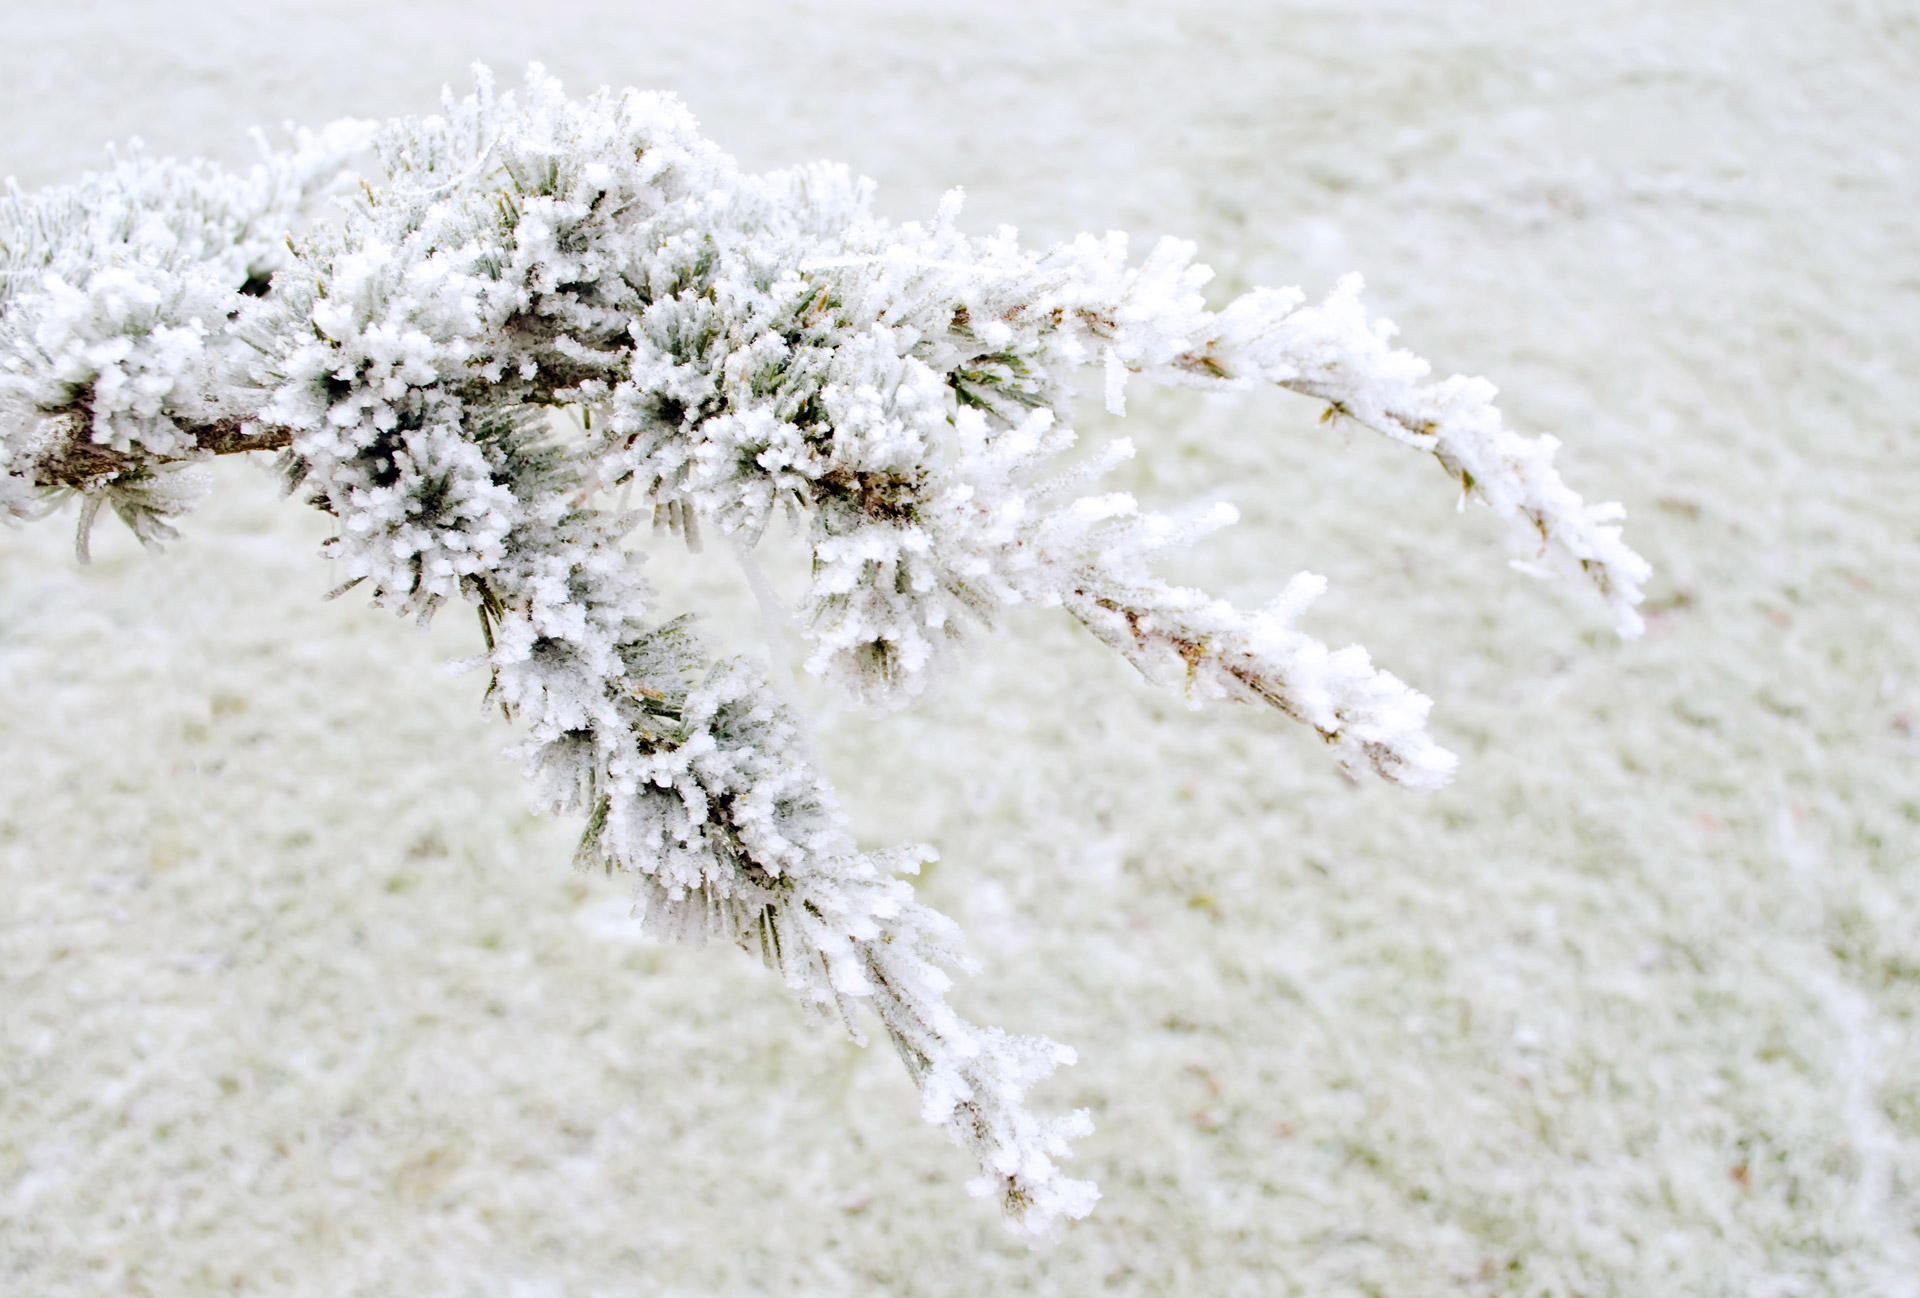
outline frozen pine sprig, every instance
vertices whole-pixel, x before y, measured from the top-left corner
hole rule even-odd
[[[109,503],[145,543],[172,534],[164,519],[190,508],[205,477],[178,468],[202,454],[244,448],[239,424],[258,404],[224,369],[233,359],[232,319],[290,261],[289,232],[314,199],[340,184],[347,159],[364,149],[374,124],[344,119],[319,132],[295,131],[292,149],[275,151],[256,133],[262,157],[244,172],[151,157],[136,145],[78,183],[28,194],[9,181],[0,200],[0,471],[0,518],[27,518],[76,491],[84,497],[77,548],[84,559],[88,526],[100,506]]]
[[[1121,440],[1071,461],[1075,392],[1089,378],[1116,414],[1133,380],[1223,389],[1273,384],[1325,401],[1329,419],[1369,427],[1435,456],[1462,491],[1508,521],[1526,571],[1566,575],[1594,589],[1629,635],[1647,566],[1620,540],[1617,506],[1587,506],[1555,473],[1552,440],[1506,430],[1482,379],[1438,381],[1361,309],[1355,277],[1312,308],[1297,290],[1256,290],[1213,312],[1191,245],[1165,239],[1136,263],[1119,234],[1026,250],[1011,230],[965,235],[955,190],[926,225],[874,218],[870,185],[829,164],[750,176],[708,140],[672,97],[631,92],[573,100],[535,68],[520,93],[447,94],[440,114],[307,136],[243,174],[131,155],[78,185],[0,202],[0,508],[16,520],[80,496],[81,533],[107,502],[149,541],[195,500],[201,460],[230,451],[280,449],[288,483],[338,522],[327,548],[343,581],[408,617],[464,602],[478,612],[489,697],[524,729],[518,750],[546,808],[584,817],[579,863],[629,874],[643,926],[672,941],[723,939],[759,952],[807,1008],[834,1016],[857,1038],[877,1018],[920,1089],[923,1113],[980,1163],[973,1190],[999,1197],[1015,1230],[1036,1237],[1091,1209],[1098,1192],[1059,1170],[1087,1117],[1041,1118],[1025,1099],[1072,1051],[966,1022],[948,1003],[952,971],[973,969],[953,922],[918,902],[907,880],[930,850],[859,851],[792,709],[757,665],[708,653],[685,618],[657,609],[630,538],[647,517],[692,545],[713,530],[743,553],[782,520],[805,531],[813,569],[794,603],[811,670],[878,712],[912,704],[969,635],[1022,607],[1063,608],[1155,683],[1191,700],[1263,704],[1313,729],[1343,767],[1421,790],[1443,785],[1456,763],[1425,731],[1430,702],[1352,646],[1334,651],[1295,625],[1326,582],[1304,573],[1252,611],[1156,576],[1155,559],[1233,522],[1232,507],[1163,515],[1100,483],[1133,449]],[[371,164],[355,188],[335,184],[343,159],[370,142]],[[305,203],[330,190],[333,212],[296,233]]]
[[[251,293],[264,293],[272,273],[289,263],[288,234],[319,197],[350,177],[344,164],[366,148],[377,123],[345,118],[317,132],[290,128],[292,148],[276,151],[258,131],[254,132],[260,158],[246,170],[228,170],[206,162],[151,157],[138,143],[112,155],[110,167],[74,183],[27,194],[9,179],[0,202],[0,303],[39,292],[49,274],[76,286],[111,266],[143,261],[191,271]]]
[[[969,1024],[947,1004],[948,968],[972,969],[953,921],[919,903],[899,873],[914,871],[933,854],[922,847],[867,854],[855,850],[828,784],[805,757],[792,720],[758,674],[737,661],[716,665],[694,689],[646,691],[623,706],[637,714],[625,740],[616,731],[612,755],[585,752],[585,744],[529,745],[557,804],[589,810],[581,860],[633,872],[637,909],[648,932],[664,938],[700,943],[716,935],[758,952],[809,1008],[834,1014],[862,1042],[858,1007],[874,1012],[921,1090],[923,1115],[978,1159],[983,1173],[969,1188],[999,1196],[1016,1231],[1042,1237],[1060,1217],[1083,1217],[1098,1197],[1093,1184],[1063,1176],[1054,1160],[1069,1153],[1067,1141],[1092,1129],[1084,1111],[1054,1119],[1039,1118],[1023,1106],[1027,1090],[1074,1056],[1065,1046]]]
[[[1359,300],[1361,277],[1349,274],[1318,308],[1300,308],[1298,291],[1255,290],[1230,305],[1196,345],[1172,361],[1175,374],[1203,385],[1244,386],[1267,382],[1326,401],[1329,421],[1349,420],[1431,453],[1461,485],[1463,505],[1468,497],[1488,506],[1510,526],[1520,570],[1541,576],[1563,575],[1592,588],[1604,599],[1623,637],[1637,637],[1644,625],[1636,609],[1651,567],[1620,538],[1624,508],[1614,503],[1588,505],[1561,480],[1551,461],[1558,440],[1546,435],[1529,438],[1508,430],[1492,400],[1497,390],[1484,379],[1456,375],[1436,384],[1424,382],[1432,367],[1424,360],[1388,345],[1396,330],[1389,321],[1368,321]]]

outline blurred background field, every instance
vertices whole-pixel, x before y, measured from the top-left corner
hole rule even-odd
[[[96,166],[109,139],[242,162],[248,125],[424,111],[479,58],[509,82],[537,58],[580,93],[604,84],[673,89],[747,167],[837,157],[879,181],[881,210],[911,220],[964,184],[969,230],[1016,223],[1029,243],[1111,228],[1196,239],[1222,296],[1262,282],[1322,291],[1353,269],[1414,351],[1497,382],[1514,426],[1558,434],[1572,485],[1629,507],[1628,536],[1657,566],[1645,639],[1623,645],[1574,594],[1508,572],[1498,531],[1418,455],[1329,433],[1299,399],[1133,392],[1125,423],[1089,413],[1085,434],[1136,439],[1127,486],[1152,505],[1226,496],[1244,522],[1175,566],[1235,599],[1259,601],[1304,567],[1332,580],[1306,627],[1336,645],[1352,640],[1435,699],[1434,730],[1465,759],[1454,786],[1427,800],[1339,779],[1310,736],[1268,714],[1185,710],[1059,619],[1035,616],[983,640],[930,705],[887,721],[821,710],[818,738],[864,842],[935,842],[926,895],[962,920],[985,967],[959,994],[974,1018],[1071,1042],[1081,1055],[1035,1098],[1095,1116],[1076,1165],[1106,1197],[1053,1247],[1030,1253],[961,1189],[967,1162],[921,1122],[898,1061],[806,1024],[772,976],[738,951],[659,948],[633,936],[620,881],[569,872],[574,826],[533,818],[477,679],[441,670],[474,644],[462,615],[422,633],[327,591],[323,518],[280,500],[257,465],[220,465],[217,494],[159,560],[104,524],[88,570],[71,559],[71,514],[0,536],[0,1291],[25,1295],[1514,1294],[1896,1295],[1920,1293],[1920,212],[1920,15],[1899,2],[1025,4],[241,3],[6,5],[0,45],[0,168],[32,187]],[[736,574],[662,552],[661,584],[742,649],[757,644]]]

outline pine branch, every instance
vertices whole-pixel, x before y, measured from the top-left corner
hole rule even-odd
[[[918,903],[905,880],[930,851],[857,852],[795,714],[753,666],[710,656],[682,618],[661,618],[626,538],[649,515],[694,548],[704,527],[727,533],[743,556],[780,512],[806,528],[813,572],[795,607],[813,670],[875,710],[908,705],[969,635],[1026,607],[1063,608],[1155,683],[1189,699],[1258,703],[1314,730],[1344,769],[1433,790],[1455,765],[1424,729],[1431,703],[1352,646],[1337,651],[1293,626],[1325,581],[1304,573],[1252,612],[1154,575],[1157,557],[1233,522],[1230,506],[1175,518],[1098,485],[1133,449],[1119,441],[1065,469],[1078,381],[1096,369],[1108,409],[1123,414],[1130,379],[1215,388],[1279,385],[1437,458],[1462,491],[1508,521],[1529,572],[1564,574],[1593,589],[1628,635],[1648,567],[1620,539],[1618,506],[1586,506],[1552,468],[1553,439],[1507,431],[1483,379],[1426,380],[1426,362],[1388,346],[1392,326],[1365,318],[1353,278],[1312,309],[1297,290],[1257,290],[1211,312],[1191,245],[1165,239],[1136,265],[1119,234],[1027,251],[1007,228],[981,240],[961,233],[956,190],[926,226],[874,219],[871,185],[827,164],[758,176],[741,173],[671,97],[632,92],[571,101],[535,67],[521,95],[495,93],[490,75],[432,117],[336,126],[240,174],[134,154],[72,187],[0,199],[0,518],[30,519],[70,492],[82,497],[78,552],[103,505],[154,544],[207,485],[199,461],[264,448],[339,526],[325,553],[376,604],[422,620],[452,600],[477,610],[491,701],[524,730],[519,749],[544,807],[585,817],[578,863],[630,874],[641,924],[663,939],[724,939],[758,952],[810,1010],[834,1013],[859,1038],[861,1013],[877,1014],[921,1094],[923,1115],[973,1154],[1015,1231],[1037,1237],[1091,1209],[1098,1192],[1058,1171],[1087,1117],[1039,1118],[1025,1099],[1072,1051],[965,1022],[946,1003],[952,969],[971,969],[953,922]],[[369,139],[379,168],[297,244],[286,231]]]

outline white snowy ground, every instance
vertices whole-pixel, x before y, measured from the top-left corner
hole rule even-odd
[[[568,873],[573,827],[532,819],[475,682],[436,667],[472,647],[464,618],[421,636],[348,600],[324,605],[323,520],[276,499],[257,468],[223,465],[219,496],[157,562],[103,526],[91,570],[71,561],[67,517],[0,541],[0,1292],[24,1295],[1282,1294],[1882,1295],[1920,1293],[1920,634],[1920,20],[1902,0],[1518,3],[910,4],[8,3],[0,26],[0,167],[30,185],[67,179],[136,132],[159,150],[243,159],[248,124],[422,110],[477,57],[512,75],[537,57],[571,84],[672,87],[749,166],[837,156],[880,180],[885,211],[911,218],[961,182],[975,230],[1011,220],[1034,240],[1113,228],[1197,238],[1223,289],[1367,274],[1372,304],[1439,365],[1492,376],[1516,425],[1559,433],[1575,487],[1629,505],[1629,536],[1659,567],[1646,639],[1617,643],[1590,606],[1509,572],[1490,518],[1455,515],[1447,481],[1418,455],[1329,435],[1297,400],[1134,396],[1135,488],[1157,504],[1224,492],[1247,521],[1182,567],[1247,600],[1310,566],[1334,583],[1309,628],[1351,640],[1437,698],[1436,730],[1466,758],[1457,783],[1431,800],[1341,783],[1309,737],[1268,714],[1184,711],[1058,620],[1020,621],[910,717],[823,719],[821,739],[866,839],[937,842],[926,893],[963,920],[986,967],[961,993],[976,1018],[1073,1042],[1082,1057],[1038,1097],[1096,1117],[1075,1169],[1104,1187],[1097,1213],[1037,1254],[1009,1241],[914,1102],[898,1061],[805,1025],[773,978],[737,951],[658,949],[630,937],[619,882]],[[746,626],[737,577],[660,561],[676,589],[722,591]]]

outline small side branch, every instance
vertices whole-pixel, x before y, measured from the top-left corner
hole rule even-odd
[[[182,428],[193,438],[194,450],[186,455],[161,457],[123,451],[89,440],[90,412],[79,406],[51,413],[70,416],[70,434],[34,464],[33,483],[42,488],[61,487],[83,490],[96,483],[118,477],[135,468],[201,460],[215,456],[284,449],[292,443],[292,429],[262,425],[255,421],[228,419],[205,425]]]

